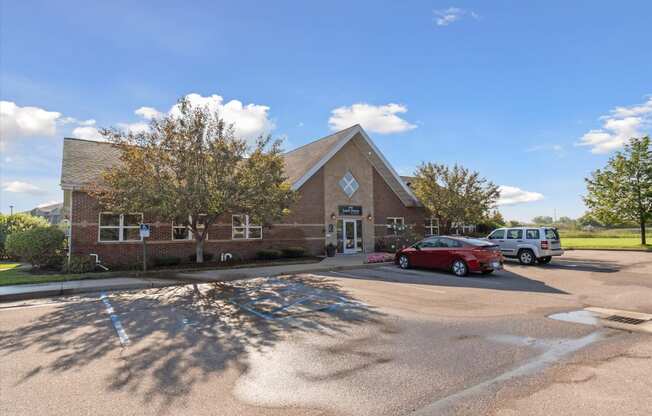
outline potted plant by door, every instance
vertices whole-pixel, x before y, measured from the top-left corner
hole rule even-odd
[[[326,253],[328,257],[335,257],[336,247],[334,244],[330,243],[326,246]]]

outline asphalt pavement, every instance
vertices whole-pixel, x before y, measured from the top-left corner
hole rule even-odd
[[[215,283],[92,294],[0,304],[0,415],[152,414],[189,415],[419,415],[431,414],[506,415],[648,415],[651,407],[652,348],[650,334],[550,319],[552,314],[592,307],[623,309],[652,315],[652,253],[575,252],[544,266],[527,267],[511,262],[497,275],[459,278],[444,272],[398,269],[391,265]]]

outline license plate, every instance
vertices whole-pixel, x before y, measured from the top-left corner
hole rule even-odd
[[[501,266],[500,262],[492,262],[492,268],[495,269],[502,269],[502,264]]]

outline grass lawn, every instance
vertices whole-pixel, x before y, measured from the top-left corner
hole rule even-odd
[[[100,278],[105,277],[100,272],[97,276],[90,274],[86,274],[82,275],[78,274],[34,274],[25,269],[19,269],[20,263],[0,263],[0,286],[23,284],[43,283],[48,282],[54,282],[70,280],[78,280],[92,278]]]
[[[641,246],[640,241],[640,237],[606,237],[572,238],[566,238],[562,236],[561,240],[562,244],[562,247],[566,249],[575,248],[585,248],[614,249],[646,249],[652,251],[652,245]]]

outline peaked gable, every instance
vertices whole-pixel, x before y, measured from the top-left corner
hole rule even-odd
[[[361,137],[358,146],[376,170],[406,206],[415,206],[420,204],[411,190],[405,183],[359,124],[351,127],[306,145],[286,154],[286,171],[294,189],[298,189],[324,166],[331,158],[356,136]]]

